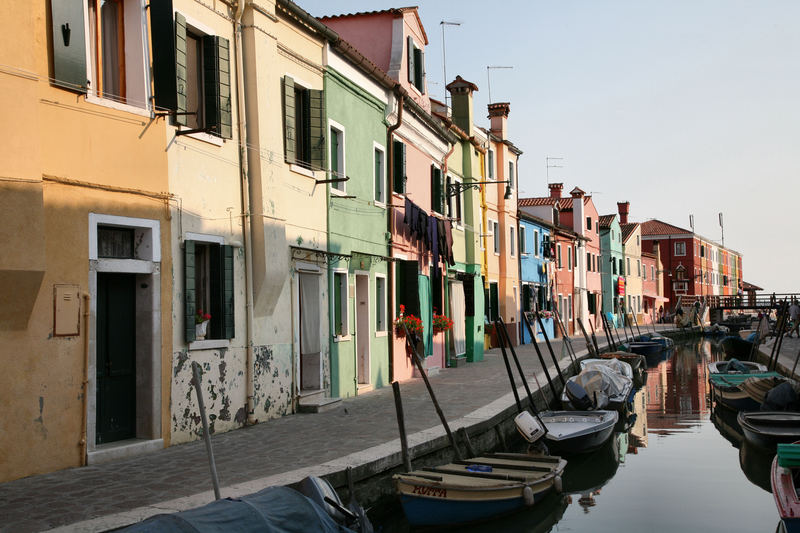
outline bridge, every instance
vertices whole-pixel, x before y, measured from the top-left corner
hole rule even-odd
[[[720,295],[680,295],[677,302],[676,306],[691,307],[696,301],[701,304],[706,303],[711,310],[717,309],[734,311],[745,310],[771,310],[778,309],[783,301],[790,302],[794,299],[800,302],[800,293],[759,293],[749,292],[743,296],[729,295],[722,296]]]

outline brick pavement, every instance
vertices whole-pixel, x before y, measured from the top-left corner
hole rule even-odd
[[[99,530],[133,522],[157,511],[162,502],[174,502],[160,508],[166,510],[186,508],[210,501],[211,485],[204,445],[198,441],[111,463],[69,469],[0,484],[0,531],[38,531],[67,526],[63,530]],[[315,466],[353,454],[389,443],[393,454],[399,449],[392,388],[386,387],[341,402],[335,410],[317,414],[295,414],[223,434],[214,435],[212,439],[223,497],[242,493],[242,485],[252,492],[262,487],[258,483],[266,478],[288,483],[315,472]],[[512,400],[500,350],[487,351],[484,361],[441,371],[430,380],[448,420],[455,420],[500,399],[511,405]],[[418,378],[401,384],[407,429],[410,441],[419,432],[440,426],[422,380]],[[531,345],[518,347],[521,363],[529,376],[542,370]],[[582,339],[573,339],[576,351],[586,350]],[[557,341],[552,344],[556,353],[560,355],[561,344]]]

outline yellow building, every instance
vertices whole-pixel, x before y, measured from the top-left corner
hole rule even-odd
[[[168,190],[164,121],[153,117],[150,51],[145,32],[123,31],[127,28],[149,28],[144,2],[126,0],[95,11],[93,2],[34,1],[8,4],[0,24],[6,45],[0,48],[0,93],[4,98],[3,142],[0,146],[0,295],[0,363],[4,369],[0,390],[0,401],[8,413],[0,422],[0,481],[108,459],[128,451],[161,448],[168,439],[172,272],[170,217],[174,204]]]

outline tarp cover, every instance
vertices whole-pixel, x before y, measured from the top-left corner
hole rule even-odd
[[[130,533],[220,533],[234,531],[238,533],[256,532],[273,533],[298,533],[317,532],[330,533],[351,531],[337,523],[307,497],[290,488],[280,486],[266,488],[259,492],[234,499],[224,499],[215,501],[205,506],[177,513],[157,515],[137,524],[121,530]]]
[[[631,365],[618,359],[590,359],[588,360],[581,361],[581,365],[582,369],[593,368],[600,366],[609,368],[616,373],[631,379],[633,375]]]
[[[594,399],[597,398],[595,408],[602,409],[608,404],[609,398],[623,394],[629,379],[615,372],[608,367],[599,366],[585,369],[576,376],[569,378],[585,389],[590,398]]]

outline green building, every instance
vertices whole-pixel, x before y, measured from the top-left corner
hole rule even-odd
[[[602,312],[607,313],[612,313],[614,321],[613,326],[622,327],[621,316],[621,305],[624,301],[626,287],[623,244],[620,224],[617,214],[599,216],[601,251]]]

